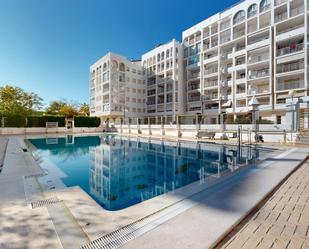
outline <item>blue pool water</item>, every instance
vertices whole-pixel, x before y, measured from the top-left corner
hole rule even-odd
[[[210,178],[219,177],[226,173],[237,170],[242,165],[247,165],[260,158],[260,149],[243,147],[239,152],[236,148],[212,144],[205,144],[161,141],[133,138],[125,138],[114,135],[78,137],[71,137],[28,139],[38,149],[33,152],[35,157],[52,162],[63,174],[61,180],[67,187],[79,186],[85,191],[104,208],[108,210],[119,210],[162,194],[167,193],[196,181],[205,182]]]

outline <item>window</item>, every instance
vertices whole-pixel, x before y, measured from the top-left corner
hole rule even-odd
[[[257,11],[257,4],[252,4],[248,9],[248,13],[247,14],[248,18],[252,17],[252,16],[256,15]]]
[[[281,124],[281,119],[282,117],[281,116],[277,116],[276,118],[276,122],[277,124]]]
[[[233,21],[234,25],[239,23],[243,21],[245,18],[245,11],[243,10],[239,11],[235,14],[235,15],[233,19]]]
[[[270,5],[270,0],[262,0],[260,3],[260,13],[261,13],[269,9]]]

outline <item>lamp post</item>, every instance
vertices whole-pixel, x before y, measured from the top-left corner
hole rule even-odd
[[[253,128],[255,132],[255,141],[257,137],[257,123],[256,125],[257,118],[257,114],[259,103],[255,96],[256,95],[254,95],[249,102],[249,106],[253,107],[252,108],[252,122]]]

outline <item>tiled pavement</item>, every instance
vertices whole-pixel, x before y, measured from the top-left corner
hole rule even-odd
[[[287,180],[274,194],[256,214],[237,232],[224,244],[221,247],[225,249],[256,248],[261,248],[265,249],[270,248],[283,249],[287,248],[290,249],[302,249],[309,248],[309,159],[297,171],[290,176]]]

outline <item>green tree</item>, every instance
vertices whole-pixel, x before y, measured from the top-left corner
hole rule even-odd
[[[59,114],[69,118],[73,118],[75,116],[79,114],[78,109],[77,107],[72,104],[65,104],[65,105],[61,107]]]
[[[28,115],[30,115],[37,110],[41,109],[42,105],[42,99],[35,93],[31,92],[29,93],[18,87],[16,87],[7,85],[0,88],[0,116],[7,116],[18,115],[26,117]]]
[[[89,116],[90,114],[89,104],[85,103],[84,103],[80,105],[79,109],[79,113],[80,115]]]
[[[65,106],[67,104],[65,100],[61,100],[57,101],[52,101],[49,106],[48,106],[46,110],[46,114],[51,114],[56,115],[60,114],[60,112],[61,108]]]

